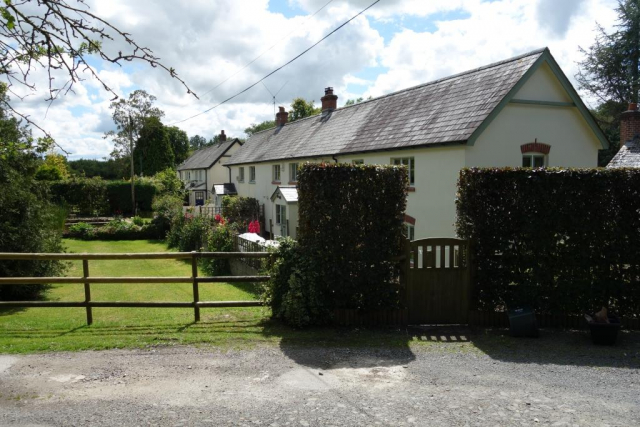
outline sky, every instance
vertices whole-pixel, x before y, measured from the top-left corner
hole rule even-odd
[[[127,97],[133,90],[142,89],[157,97],[156,106],[165,111],[164,124],[181,127],[190,137],[197,134],[209,139],[223,130],[230,136],[245,137],[244,129],[251,124],[273,119],[274,103],[289,108],[292,98],[301,97],[319,103],[325,87],[333,86],[340,107],[350,98],[375,97],[515,56],[546,46],[572,81],[582,58],[579,47],[587,48],[594,42],[596,23],[611,31],[615,24],[616,0],[383,0],[291,64],[231,101],[192,119],[184,120],[212,107],[249,86],[299,54],[373,2],[368,0],[163,0],[86,0],[91,11],[132,36],[138,44],[152,49],[165,65],[172,67],[200,99],[195,98],[165,72],[144,63],[109,64],[92,57],[91,64],[95,71],[120,97]],[[109,157],[113,143],[103,135],[114,127],[109,106],[113,96],[85,71],[86,78],[74,86],[74,92],[59,98],[49,106],[47,102],[46,77],[41,70],[32,76],[38,89],[22,101],[13,98],[14,107],[30,115],[31,119],[47,130],[69,154],[68,159]],[[127,49],[122,40],[103,43],[110,52]]]

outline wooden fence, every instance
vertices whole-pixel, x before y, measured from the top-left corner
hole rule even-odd
[[[258,243],[242,238],[238,234],[234,234],[234,250],[241,253],[249,253],[268,252],[266,247]],[[248,258],[238,257],[240,260],[242,262],[248,266],[256,270],[260,270],[262,266],[260,258]]]
[[[78,254],[44,253],[0,253],[0,260],[82,260],[83,266],[83,277],[0,277],[0,285],[55,284],[84,284],[85,301],[0,301],[0,308],[9,307],[84,307],[86,311],[87,322],[90,326],[93,321],[92,307],[145,307],[168,308],[193,308],[195,321],[200,321],[200,309],[214,307],[245,307],[262,306],[262,301],[200,301],[199,294],[199,283],[230,283],[263,282],[270,280],[270,276],[220,276],[198,277],[197,260],[203,258],[234,259],[240,258],[253,259],[270,257],[270,253],[262,252],[170,252],[166,253],[111,253],[107,254],[87,253]],[[140,302],[116,301],[92,301],[90,283],[111,284],[144,283],[153,284],[193,283],[193,301],[185,302],[160,302],[156,301]],[[89,275],[89,260],[145,260],[147,259],[186,259],[191,260],[191,276],[165,277],[95,277]]]

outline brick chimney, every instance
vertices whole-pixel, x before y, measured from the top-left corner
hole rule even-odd
[[[627,110],[621,114],[620,133],[620,147],[622,148],[626,142],[633,140],[633,138],[640,135],[640,112],[636,103],[630,103]]]
[[[333,94],[333,88],[328,86],[325,90],[325,96],[321,97],[322,107],[322,113],[327,113],[332,111],[337,108],[337,102],[338,96]]]
[[[275,122],[277,127],[284,126],[288,121],[288,115],[289,113],[285,111],[285,107],[279,106],[279,110],[276,114]]]
[[[221,130],[221,132],[219,136],[219,141],[221,142],[225,142],[227,138],[227,137],[224,130]]]

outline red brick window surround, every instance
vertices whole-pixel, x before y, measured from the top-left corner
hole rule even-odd
[[[537,141],[521,145],[521,154],[528,153],[539,153],[547,155],[549,154],[551,147],[550,145],[538,142]]]

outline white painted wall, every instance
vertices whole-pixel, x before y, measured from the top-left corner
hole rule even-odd
[[[415,157],[415,192],[408,193],[407,214],[416,219],[415,230],[416,239],[430,237],[451,237],[455,235],[455,202],[459,172],[462,167],[522,166],[521,145],[537,140],[551,146],[547,165],[567,167],[597,167],[597,157],[601,144],[576,107],[563,107],[515,104],[507,105],[478,138],[473,146],[466,145],[412,149],[336,156],[341,163],[364,159],[364,164],[390,164],[392,158],[405,157]],[[237,182],[238,166],[233,166],[232,178],[241,196],[256,197],[265,207],[267,230],[270,220],[274,220],[275,209],[270,199],[277,186],[272,183],[272,163],[256,164],[256,183],[249,183],[249,165],[245,165],[245,182]],[[545,63],[523,86],[513,98],[524,100],[570,102],[570,98]],[[289,161],[276,162],[282,165],[282,184],[288,184]],[[333,162],[333,158],[294,160],[300,163],[307,161],[317,162],[322,161]]]

